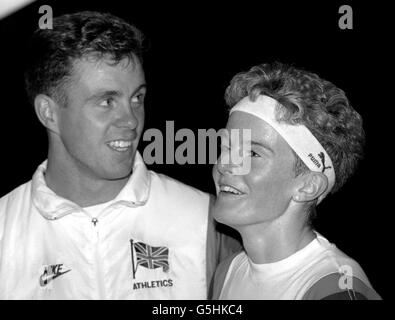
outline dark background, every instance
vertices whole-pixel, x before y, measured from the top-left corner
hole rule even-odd
[[[1,169],[0,197],[29,180],[38,165],[46,158],[47,146],[46,132],[37,119],[25,95],[23,77],[23,60],[30,53],[26,51],[27,39],[37,27],[40,16],[38,10],[41,5],[51,5],[54,16],[82,10],[108,11],[134,24],[142,30],[150,41],[150,49],[145,58],[144,65],[148,86],[145,128],[157,128],[165,132],[165,120],[175,120],[175,129],[190,128],[197,134],[197,129],[220,128],[226,125],[227,113],[223,97],[224,91],[233,75],[263,62],[282,61],[315,72],[344,90],[356,110],[362,115],[367,138],[366,155],[357,173],[340,192],[330,197],[320,205],[314,225],[319,232],[360,263],[375,288],[383,298],[388,297],[389,278],[386,266],[391,258],[388,233],[383,230],[393,213],[386,204],[391,200],[392,189],[384,185],[389,179],[388,161],[393,133],[382,122],[389,114],[381,111],[392,108],[384,99],[392,93],[383,89],[383,75],[389,68],[385,57],[389,35],[388,20],[381,18],[387,9],[378,4],[358,1],[275,2],[263,0],[257,3],[242,1],[227,4],[194,2],[116,1],[37,1],[0,21],[1,103]],[[174,165],[151,165],[152,170],[161,172],[207,192],[214,193],[210,165]],[[339,30],[339,6],[349,4],[353,7],[354,30]],[[141,143],[139,148],[141,152],[145,144]]]

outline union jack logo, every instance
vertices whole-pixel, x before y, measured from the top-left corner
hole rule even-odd
[[[133,271],[133,277],[135,280],[135,274],[139,265],[140,266],[150,269],[154,269],[162,267],[164,272],[168,272],[169,268],[169,264],[168,259],[169,249],[166,247],[154,247],[149,245],[142,242],[135,242],[131,238],[131,248]],[[135,256],[136,258],[136,264],[135,261]]]

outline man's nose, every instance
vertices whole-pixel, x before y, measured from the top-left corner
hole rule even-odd
[[[130,105],[126,104],[121,108],[117,116],[117,126],[120,127],[124,127],[129,129],[134,130],[138,125],[139,120],[136,114],[136,110],[133,109]]]

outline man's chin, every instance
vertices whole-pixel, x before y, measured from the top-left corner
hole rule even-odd
[[[116,164],[107,166],[102,172],[102,176],[104,179],[113,181],[126,179],[130,177],[133,168],[132,164],[128,164],[125,163],[121,164]]]
[[[132,167],[122,170],[113,171],[115,170],[113,170],[109,172],[107,172],[105,176],[107,180],[111,180],[112,181],[128,179],[132,173]]]
[[[111,161],[114,163],[108,163],[106,166],[106,175],[109,180],[121,180],[127,178],[131,175],[133,168],[135,152],[130,158],[120,162],[118,161]]]

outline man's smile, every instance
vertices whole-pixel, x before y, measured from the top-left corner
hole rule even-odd
[[[116,151],[121,152],[125,152],[129,150],[132,144],[132,140],[113,140],[111,141],[106,143],[110,148]]]

